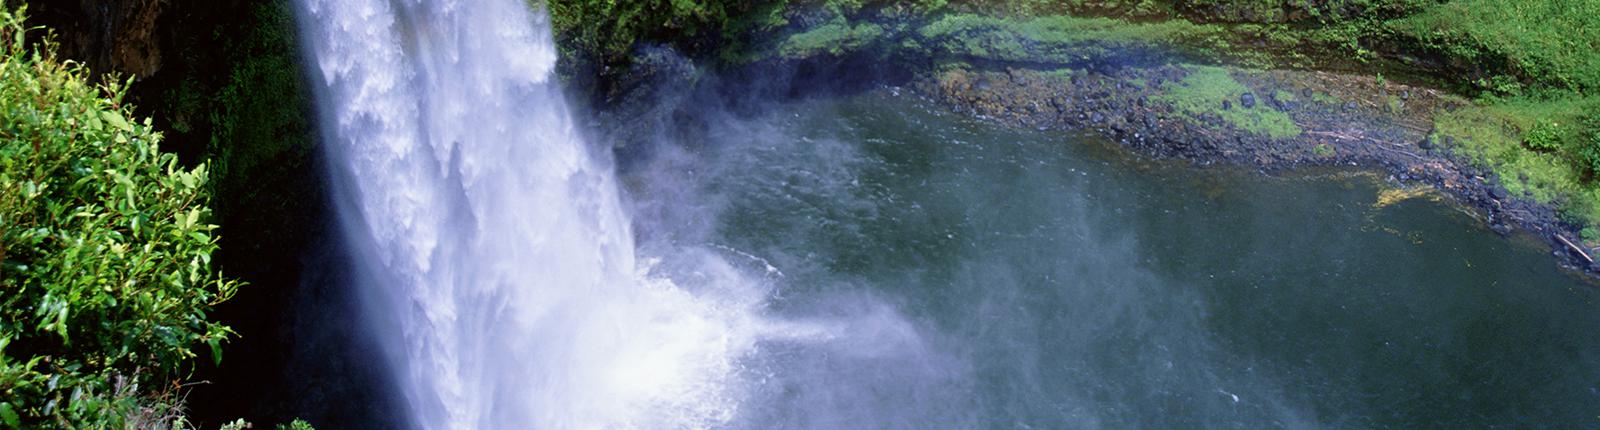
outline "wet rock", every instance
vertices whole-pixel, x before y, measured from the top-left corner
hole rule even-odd
[[[1245,93],[1240,96],[1240,105],[1247,109],[1254,108],[1256,104],[1256,99],[1253,93]]]
[[[1490,225],[1490,229],[1497,234],[1502,236],[1506,236],[1510,234],[1512,230],[1510,226],[1503,223],[1495,223]]]
[[[1496,185],[1488,188],[1488,192],[1491,198],[1498,200],[1504,200],[1508,196],[1507,191],[1502,187]]]

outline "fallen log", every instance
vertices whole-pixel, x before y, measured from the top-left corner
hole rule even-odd
[[[1592,257],[1580,247],[1578,246],[1561,235],[1558,234],[1554,236],[1562,243],[1571,249],[1576,252],[1588,262],[1592,264],[1596,261]]]

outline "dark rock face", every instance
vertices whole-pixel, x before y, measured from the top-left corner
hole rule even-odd
[[[147,78],[160,71],[164,61],[164,52],[161,38],[163,30],[157,23],[172,7],[167,0],[80,0],[76,1],[43,2],[29,5],[29,13],[32,19],[55,30],[62,55],[85,62],[96,73],[115,72],[140,79]]]

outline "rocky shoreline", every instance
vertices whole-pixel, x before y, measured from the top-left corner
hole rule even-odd
[[[1592,258],[1598,251],[1580,246],[1579,227],[1561,220],[1554,205],[1536,202],[1527,196],[1510,195],[1494,175],[1457,156],[1450,149],[1455,137],[1436,134],[1430,119],[1434,112],[1467,106],[1466,100],[1432,89],[1385,82],[1379,78],[1312,71],[1258,71],[1218,67],[1245,89],[1222,99],[1201,97],[1202,101],[1215,104],[1213,112],[1196,111],[1186,100],[1173,100],[1168,94],[1187,85],[1205,85],[1188,79],[1202,70],[1182,65],[1168,64],[1148,67],[1121,67],[1104,69],[1046,70],[1013,67],[997,70],[954,69],[918,77],[910,87],[954,111],[1016,127],[1095,131],[1134,151],[1157,157],[1184,159],[1199,165],[1222,164],[1252,166],[1267,175],[1304,166],[1347,166],[1378,171],[1395,184],[1430,186],[1475,211],[1492,231],[1507,236],[1519,231],[1543,240],[1563,267],[1600,280],[1600,266]],[[1297,134],[1273,137],[1228,114],[1230,110],[1266,112],[1289,117]]]

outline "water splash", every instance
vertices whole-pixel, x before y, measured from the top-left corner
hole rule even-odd
[[[352,251],[362,263],[360,287],[375,317],[372,332],[386,345],[390,365],[417,427],[433,429],[500,428],[658,428],[714,426],[732,420],[737,404],[738,359],[754,349],[757,308],[765,293],[742,282],[736,269],[713,262],[700,269],[716,287],[689,291],[651,273],[651,263],[637,261],[630,227],[608,159],[591,153],[578,134],[551,74],[557,58],[545,16],[528,10],[521,0],[300,0],[299,15],[318,93],[337,204]]]

